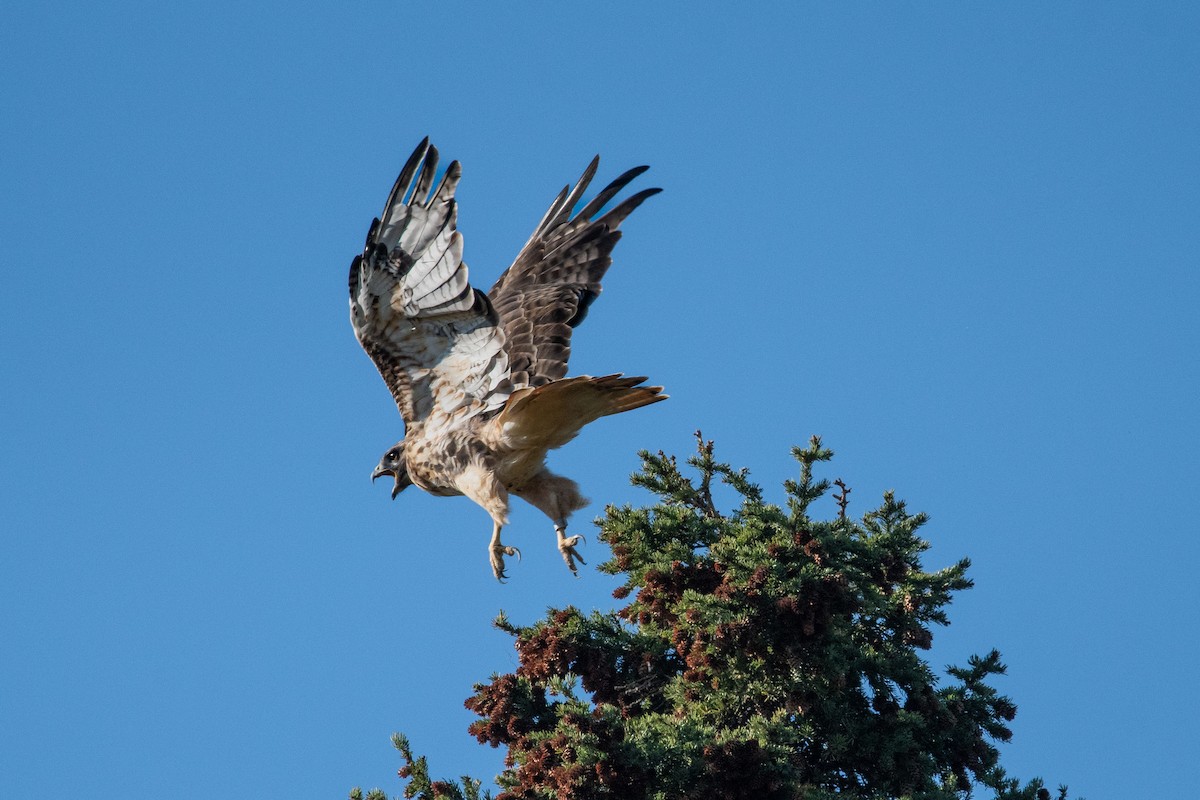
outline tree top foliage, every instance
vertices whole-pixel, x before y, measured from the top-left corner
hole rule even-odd
[[[465,705],[480,717],[468,729],[480,742],[508,749],[496,799],[623,800],[832,800],[836,798],[902,798],[948,800],[986,794],[999,800],[1049,800],[1050,793],[1038,778],[1023,785],[1000,768],[996,743],[1009,740],[1016,706],[989,683],[1006,669],[995,649],[937,676],[923,657],[954,593],[971,587],[968,560],[927,572],[919,558],[930,546],[916,534],[927,519],[887,492],[880,506],[856,520],[847,515],[849,487],[814,477],[814,468],[834,455],[816,438],[792,452],[800,464],[800,478],[784,482],[785,505],[769,504],[747,473],[715,460],[713,444],[698,435],[686,475],[673,456],[645,452],[633,482],[658,496],[653,507],[610,506],[598,525],[614,556],[599,569],[626,579],[613,595],[626,604],[608,613],[551,608],[545,618],[529,626],[514,625],[501,613],[494,624],[514,636],[520,666],[477,686]],[[405,798],[471,800],[493,797],[476,780],[432,781],[424,757],[414,757],[405,737],[397,736]],[[836,484],[839,513],[834,519],[814,520],[809,507]],[[712,493],[714,479],[732,487],[740,504],[727,512],[717,507]],[[376,789],[367,800],[385,800]]]

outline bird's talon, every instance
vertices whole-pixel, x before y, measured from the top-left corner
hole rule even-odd
[[[520,562],[521,554],[519,549],[511,546],[497,545],[491,549],[490,556],[491,565],[494,576],[500,583],[505,583],[508,577],[504,562],[504,556],[516,556]]]
[[[577,559],[579,563],[586,565],[586,562],[575,548],[575,546],[582,537],[578,536],[574,536],[569,538],[565,538],[560,541],[559,548],[564,561],[575,577],[580,577],[575,562]]]

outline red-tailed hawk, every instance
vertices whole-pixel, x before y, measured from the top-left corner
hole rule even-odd
[[[646,166],[627,170],[575,214],[574,210],[598,168],[595,157],[574,187],[563,188],[513,263],[486,295],[470,285],[456,221],[455,190],[462,173],[458,161],[450,163],[436,188],[438,153],[426,138],[401,170],[380,218],[372,222],[363,253],[352,261],[349,278],[351,320],[356,336],[384,378],[404,420],[405,438],[385,453],[372,477],[394,476],[393,498],[412,483],[438,496],[465,495],[485,509],[494,521],[488,556],[496,579],[505,579],[504,555],[520,555],[517,549],[500,543],[501,528],[507,523],[509,494],[521,497],[553,520],[559,551],[575,574],[580,536],[565,536],[568,516],[587,504],[574,481],[551,473],[544,464],[547,452],[572,440],[585,425],[601,417],[665,400],[661,386],[640,386],[647,378],[619,375],[566,377],[572,332],[600,292],[622,221],[658,188],[644,189],[593,219]]]

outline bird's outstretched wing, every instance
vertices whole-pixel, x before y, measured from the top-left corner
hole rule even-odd
[[[501,408],[509,395],[508,362],[499,320],[487,296],[469,285],[467,265],[462,260],[462,238],[456,229],[455,190],[462,173],[458,161],[450,163],[438,187],[432,187],[437,170],[438,152],[425,138],[410,157],[392,189],[381,217],[372,222],[363,253],[352,261],[349,277],[351,320],[356,336],[379,370],[399,408],[407,429],[426,420],[432,413],[458,414],[467,417]]]
[[[644,165],[629,170],[613,181],[575,215],[571,216],[600,164],[596,156],[573,188],[564,186],[514,262],[491,289],[488,296],[497,313],[506,341],[512,387],[538,387],[566,376],[572,331],[584,318],[588,308],[602,290],[600,282],[611,263],[611,253],[621,235],[619,224],[647,198],[662,190],[655,188],[645,189],[627,198],[598,219],[592,219],[631,181],[647,169]]]

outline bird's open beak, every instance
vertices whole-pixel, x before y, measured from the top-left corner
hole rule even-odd
[[[407,485],[402,484],[400,478],[395,472],[380,465],[376,467],[372,474],[372,480],[373,484],[379,478],[385,475],[389,475],[393,477],[395,482],[391,494],[391,499],[394,500],[397,496]]]

